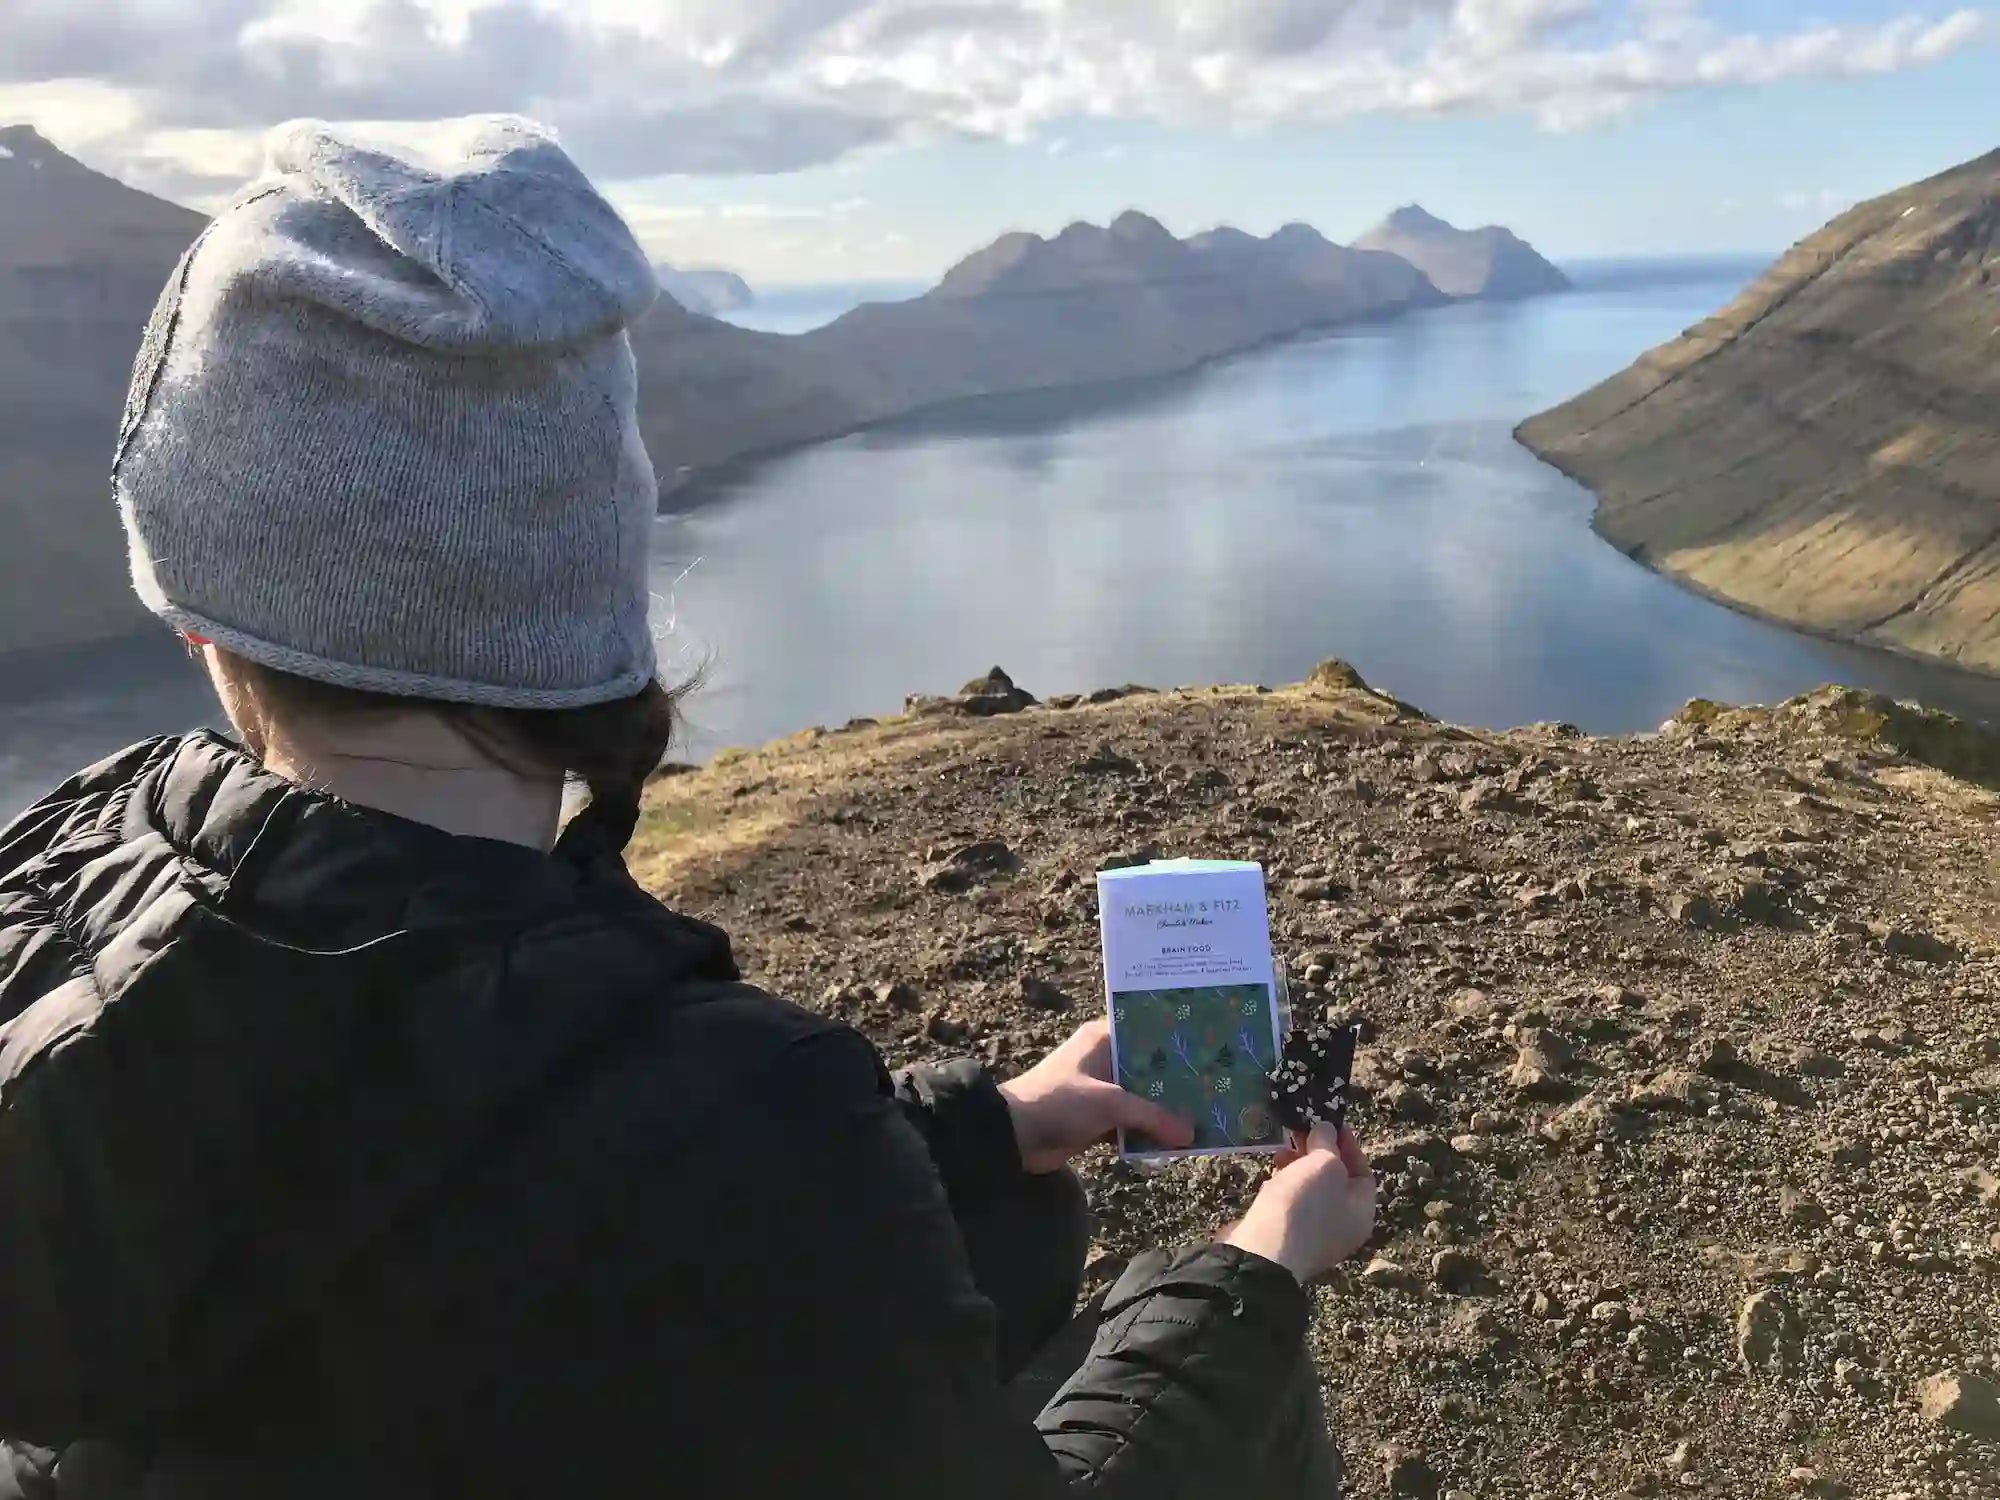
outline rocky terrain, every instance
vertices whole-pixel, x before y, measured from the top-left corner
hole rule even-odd
[[[1824,632],[2000,672],[2000,369],[1993,336],[2000,323],[2000,151],[1850,210],[1793,248],[1732,304],[1587,393],[1523,424],[1525,444],[1598,492],[1600,531],[1629,554],[1749,610]]]
[[[1023,1068],[1102,1006],[1093,871],[1160,853],[1260,859],[1296,1010],[1364,1022],[1359,1125],[1384,1185],[1378,1239],[1316,1292],[1312,1338],[1354,1494],[1369,1497],[1855,1496],[1862,1500],[2000,1496],[2000,919],[1993,849],[2000,743],[1947,718],[1831,688],[1765,711],[1691,703],[1655,735],[1604,741],[1559,725],[1476,733],[1432,722],[1329,662],[1298,688],[1122,689],[1041,705],[998,672],[896,720],[815,731],[658,780],[634,847],[635,870],[661,897],[729,927],[753,979],[865,1030],[894,1062],[974,1052],[1002,1071]],[[1098,1151],[1081,1164],[1099,1220],[1094,1286],[1142,1245],[1204,1237],[1239,1210],[1263,1169],[1227,1159],[1140,1173]]]
[[[1355,241],[1355,247],[1393,254],[1419,268],[1442,292],[1451,297],[1510,298],[1560,291],[1571,285],[1564,274],[1511,231],[1497,225],[1462,231],[1415,204],[1395,210],[1384,222]]]

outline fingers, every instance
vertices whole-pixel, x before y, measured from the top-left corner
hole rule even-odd
[[[1079,1073],[1108,1081],[1111,1076],[1111,1034],[1108,1019],[1099,1017],[1083,1025],[1059,1049],[1069,1055]]]
[[[1307,1148],[1312,1151],[1326,1151],[1339,1155],[1338,1137],[1335,1127],[1328,1123],[1314,1124],[1307,1137]]]
[[[1336,1148],[1350,1176],[1359,1177],[1368,1175],[1371,1169],[1368,1157],[1351,1128],[1343,1124],[1338,1133]]]
[[[1169,1148],[1179,1148],[1191,1144],[1194,1138],[1194,1128],[1191,1122],[1167,1108],[1121,1090],[1113,1090],[1114,1123],[1125,1130],[1136,1131]]]

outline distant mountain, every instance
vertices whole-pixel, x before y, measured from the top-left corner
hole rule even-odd
[[[756,300],[750,286],[739,274],[719,268],[692,267],[681,269],[662,262],[654,266],[662,291],[687,311],[713,316],[751,306]]]
[[[648,323],[634,333],[642,364],[642,422],[666,483],[744,455],[821,439],[937,403],[1016,391],[1158,376],[1315,328],[1444,301],[1422,272],[1391,255],[1339,247],[1299,224],[1263,240],[1225,228],[1183,242],[1145,214],[1127,211],[1108,225],[1072,224],[1054,237],[1009,233],[954,266],[928,294],[908,301],[864,306],[822,328],[794,336],[754,333],[700,318]]]
[[[742,329],[681,305],[681,293],[712,307],[750,294],[732,275],[662,269],[677,287],[632,333],[640,368],[641,423],[665,490],[729,461],[834,436],[935,404],[980,396],[1164,375],[1313,329],[1439,303],[1445,297],[1417,265],[1379,249],[1342,247],[1297,223],[1262,239],[1225,227],[1181,241],[1144,213],[1126,212],[1105,226],[1075,223],[1052,238],[1010,233],[953,267],[928,294],[906,301],[867,304],[808,334],[784,335]],[[128,588],[123,547],[107,476],[128,374],[144,322],[177,257],[203,225],[199,215],[127,188],[76,163],[24,126],[0,132],[0,541],[0,651],[86,641],[128,632],[144,620]]]
[[[132,595],[108,474],[129,372],[143,325],[172,267],[205,221],[196,213],[126,187],[75,162],[27,126],[0,127],[0,652],[129,634],[145,618]]]
[[[1422,270],[1441,291],[1452,297],[1510,298],[1566,290],[1570,283],[1562,272],[1509,230],[1494,225],[1468,231],[1458,229],[1414,204],[1399,209],[1354,243],[1357,247],[1395,254]]]
[[[1309,225],[1295,222],[1285,225],[1263,241],[1228,226],[1192,237],[1188,243],[1204,254],[1233,259],[1244,274],[1281,275],[1333,298],[1351,299],[1356,315],[1372,307],[1413,305],[1440,301],[1439,290],[1423,272],[1403,258],[1380,250],[1341,246],[1330,241]]]
[[[1624,551],[1706,591],[1768,616],[1838,635],[2000,673],[2000,233],[2000,150],[1855,208],[1793,247],[1732,304],[1590,391],[1523,424],[1521,441],[1598,492],[1598,529]]]

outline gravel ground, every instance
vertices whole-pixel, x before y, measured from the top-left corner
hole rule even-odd
[[[893,1062],[975,1053],[1003,1074],[1027,1066],[1102,1005],[1092,873],[1108,864],[1176,853],[1259,859],[1296,1007],[1365,1023],[1357,1120],[1385,1187],[1377,1240],[1318,1289],[1312,1338],[1353,1494],[1470,1497],[1733,1495],[2000,1496],[2000,917],[1992,849],[2000,744],[1951,720],[1833,688],[1764,711],[1692,703],[1655,735],[1608,741],[1552,725],[1491,734],[1438,725],[1329,662],[1298,688],[1125,689],[1038,705],[998,675],[895,720],[815,731],[658,781],[634,848],[634,870],[665,899],[728,927],[751,979],[864,1030]],[[1261,1166],[1214,1159],[1142,1174],[1099,1152],[1079,1163],[1100,1220],[1093,1283],[1145,1244],[1204,1238],[1255,1190]]]

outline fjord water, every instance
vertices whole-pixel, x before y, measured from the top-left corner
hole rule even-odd
[[[1753,263],[1580,267],[1576,292],[1510,304],[1463,304],[1271,347],[1183,376],[1090,392],[1060,391],[967,404],[770,460],[678,493],[657,525],[654,583],[669,675],[708,662],[708,685],[686,702],[687,755],[900,708],[906,693],[950,691],[997,661],[1039,695],[1120,683],[1288,682],[1334,654],[1352,660],[1369,680],[1447,720],[1494,726],[1561,718],[1599,732],[1650,729],[1689,696],[1765,702],[1836,679],[1983,718],[2000,716],[2000,683],[1806,638],[1695,597],[1625,558],[1589,531],[1590,496],[1511,442],[1512,424],[1609,374],[1726,301],[1757,269]],[[145,735],[178,731],[214,716],[205,688],[165,631],[143,642],[0,659],[0,819],[79,767]],[[760,316],[795,331],[838,314],[858,289],[827,289],[772,302]]]
[[[2000,683],[1812,639],[1697,598],[1621,555],[1590,532],[1590,495],[1511,441],[1514,423],[1606,376],[1729,300],[1759,267],[1750,261],[1582,266],[1575,292],[1514,303],[1462,304],[1271,347],[1180,377],[1091,392],[1051,392],[965,404],[771,460],[679,494],[657,528],[655,575],[673,668],[708,662],[707,686],[687,704],[691,753],[898,709],[908,692],[946,692],[996,662],[1040,695],[1120,683],[1289,682],[1329,655],[1347,658],[1372,682],[1447,720],[1495,726],[1559,718],[1602,733],[1651,729],[1689,697],[1768,702],[1835,679],[1983,717],[2000,707]]]

